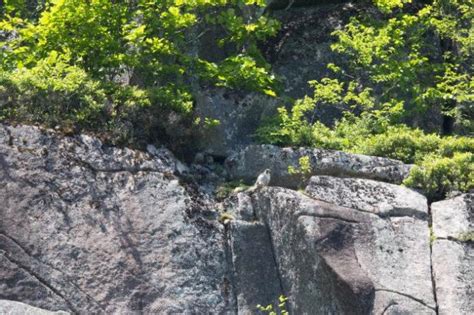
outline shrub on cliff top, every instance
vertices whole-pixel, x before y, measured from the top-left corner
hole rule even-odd
[[[256,132],[260,142],[282,145],[319,147],[392,158],[417,164],[405,184],[424,190],[430,199],[443,198],[449,190],[467,191],[474,188],[472,161],[474,150],[474,140],[470,135],[474,121],[474,87],[472,79],[472,67],[473,47],[472,24],[474,13],[472,1],[464,0],[444,1],[436,0],[429,4],[406,6],[412,1],[376,0],[375,5],[381,10],[376,14],[367,13],[352,18],[348,24],[333,33],[336,39],[331,48],[343,57],[344,63],[327,65],[334,75],[309,82],[315,93],[296,101],[291,110],[282,107],[275,118]],[[315,108],[325,105],[334,106],[343,110],[343,117],[330,127],[314,120]],[[428,120],[430,111],[444,114],[443,134],[449,134],[456,130],[459,135],[443,136],[421,130]]]
[[[312,112],[317,103],[313,98],[307,97],[303,100],[297,101],[291,111],[281,108],[277,117],[270,123],[260,128],[257,133],[261,142],[281,145],[302,146],[310,146],[397,159],[410,164],[417,164],[405,184],[423,190],[431,200],[442,198],[451,190],[467,191],[474,188],[474,159],[474,138],[458,136],[442,136],[435,134],[428,134],[419,129],[409,127],[403,124],[391,124],[387,116],[376,112],[364,112],[359,117],[349,112],[331,128],[317,122],[311,123],[307,118]]]
[[[183,128],[191,128],[193,120],[192,115],[194,93],[202,85],[215,85],[230,88],[240,88],[275,95],[273,88],[274,79],[257,48],[257,42],[275,33],[279,23],[266,17],[249,14],[250,8],[264,6],[264,0],[207,0],[197,1],[167,0],[161,1],[57,0],[41,1],[33,11],[29,1],[5,0],[0,13],[0,71],[2,79],[0,113],[1,117],[21,121],[34,121],[48,125],[59,124],[66,119],[83,127],[95,126],[98,131],[106,131],[116,125],[129,127],[144,134],[149,140],[168,128],[171,120],[180,120]],[[214,29],[215,41],[206,45],[226,46],[228,54],[219,60],[207,59],[199,54],[199,40]]]

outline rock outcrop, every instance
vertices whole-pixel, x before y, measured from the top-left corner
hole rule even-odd
[[[0,315],[23,315],[27,314],[36,315],[68,315],[68,313],[61,311],[53,312],[35,307],[29,305],[24,303],[14,301],[4,300],[0,300]]]
[[[235,230],[247,229],[250,223],[256,229],[263,224],[268,230],[269,236],[266,247],[274,248],[273,258],[279,274],[279,278],[273,277],[277,283],[267,283],[268,286],[281,287],[282,291],[289,296],[294,314],[399,314],[403,313],[434,314],[436,309],[431,278],[428,215],[428,205],[425,197],[406,188],[390,184],[358,179],[342,179],[330,177],[313,177],[304,194],[283,188],[269,187],[244,197],[245,193],[241,193],[235,198],[237,213],[254,212],[255,218],[249,222],[235,221],[231,224]],[[327,194],[327,186],[321,185],[323,181],[337,185],[338,190],[331,194]],[[232,235],[238,238],[239,234]]]
[[[227,276],[222,228],[213,215],[204,198],[199,198],[185,188],[174,174],[177,162],[167,150],[156,150],[155,156],[143,152],[105,147],[99,141],[88,136],[61,138],[33,127],[16,127],[0,126],[0,299],[18,300],[41,308],[84,314],[128,314],[137,310],[152,314],[227,312],[232,308],[232,293]]]
[[[245,95],[241,95],[220,89],[213,89],[200,94],[196,101],[196,112],[202,121],[206,119],[215,119],[219,120],[219,124],[206,129],[203,136],[199,137],[199,141],[196,145],[203,150],[215,156],[222,157],[226,157],[234,150],[240,150],[253,142],[257,127],[261,125],[265,118],[270,117],[276,113],[277,100],[274,98],[253,93]]]
[[[235,179],[243,179],[248,182],[250,182],[255,179],[256,174],[260,174],[265,169],[270,168],[272,173],[271,185],[292,188],[296,188],[302,185],[302,176],[289,173],[288,167],[300,168],[299,159],[303,157],[308,157],[310,161],[310,171],[308,175],[328,175],[340,177],[353,177],[373,179],[393,183],[399,184],[408,176],[411,166],[392,159],[353,154],[337,151],[318,149],[298,148],[300,149],[282,148],[271,145],[251,145],[242,150],[232,155],[226,161],[226,167],[231,177]]]
[[[183,165],[167,150],[149,146],[147,152],[109,147],[91,136],[62,137],[55,133],[34,127],[0,125],[0,299],[20,302],[52,312],[60,311],[82,314],[127,314],[139,312],[146,314],[254,314],[257,304],[266,305],[275,302],[280,294],[289,297],[288,309],[295,314],[437,314],[472,314],[473,253],[472,240],[472,193],[433,204],[431,219],[426,198],[413,190],[386,181],[399,182],[411,167],[396,161],[330,151],[301,149],[281,149],[271,146],[251,146],[227,160],[228,171],[236,178],[253,178],[263,168],[271,166],[274,174],[271,186],[234,193],[220,202],[197,181],[193,169],[212,173],[212,166]],[[302,185],[301,178],[292,178],[285,173],[289,165],[294,165],[302,155],[310,155],[314,177],[308,179],[304,192],[291,189]],[[27,306],[13,302],[1,302],[0,313],[6,309],[21,310]],[[430,219],[436,239],[430,247]]]
[[[449,200],[432,203],[431,208],[433,215],[433,232],[432,259],[435,287],[439,309],[439,314],[443,315],[454,314],[472,314],[474,310],[474,197],[474,193],[462,195]]]

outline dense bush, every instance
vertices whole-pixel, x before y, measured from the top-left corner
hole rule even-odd
[[[384,133],[372,135],[362,140],[354,146],[354,151],[363,152],[370,155],[383,156],[400,160],[406,163],[421,163],[427,155],[433,154],[444,157],[452,157],[455,153],[474,152],[474,138],[454,136],[448,136],[442,137],[435,134],[426,134],[418,129],[414,129],[403,126],[390,126]]]
[[[474,87],[472,79],[474,50],[473,35],[474,6],[471,0],[435,0],[425,6],[419,3],[407,5],[410,1],[376,0],[375,2],[382,12],[355,17],[343,28],[334,32],[337,40],[332,46],[333,50],[344,55],[345,64],[330,65],[330,69],[334,71],[335,80],[354,86],[354,90],[367,93],[373,100],[373,108],[380,110],[386,104],[402,104],[403,110],[397,118],[398,122],[406,122],[422,127],[427,124],[425,113],[442,111],[448,120],[455,122],[455,129],[464,133],[472,132],[474,92]],[[444,132],[451,132],[452,127],[446,123]]]
[[[60,56],[53,51],[47,57],[42,59],[31,68],[20,68],[10,72],[4,72],[0,74],[0,84],[3,103],[1,114],[7,117],[17,117],[26,122],[34,122],[40,117],[43,123],[54,126],[65,120],[75,121],[82,125],[91,125],[99,123],[104,112],[107,101],[106,92],[101,86],[99,81],[91,79],[83,69],[70,65],[65,55]]]
[[[0,76],[2,81],[0,91],[0,116],[5,119],[43,123],[51,127],[66,120],[78,126],[123,134],[139,133],[148,140],[156,136],[164,138],[178,136],[165,130],[190,129],[196,120],[192,118],[194,95],[204,84],[257,91],[274,96],[274,79],[257,48],[257,42],[275,33],[279,23],[266,17],[247,13],[264,5],[264,0],[214,0],[192,1],[173,0],[155,1],[64,0],[34,1],[5,0],[0,13]],[[199,55],[200,38],[212,30],[216,41],[207,45],[226,46],[228,54],[217,60],[211,60]]]
[[[314,99],[308,97],[298,101],[290,111],[280,107],[279,114],[275,119],[259,129],[257,135],[262,142],[281,145],[302,146],[309,146],[346,151],[356,153],[393,158],[412,164],[417,164],[405,184],[423,190],[430,199],[438,199],[444,196],[451,190],[467,191],[474,188],[474,138],[458,136],[442,136],[435,134],[428,134],[419,129],[411,128],[402,124],[390,124],[387,118],[370,112],[366,112],[359,116],[348,113],[331,128],[317,122],[312,123],[306,118],[314,109],[315,104]]]
[[[410,175],[410,177],[405,180],[405,184],[423,190],[429,199],[435,199],[445,195],[451,191],[465,191],[474,188],[474,154],[470,152],[468,153],[456,153],[451,157],[442,157],[435,155],[426,155],[419,167],[415,166]]]

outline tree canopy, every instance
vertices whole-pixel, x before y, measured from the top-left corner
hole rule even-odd
[[[150,135],[163,127],[171,112],[186,116],[192,116],[194,94],[200,85],[212,85],[256,91],[274,96],[274,77],[257,48],[257,41],[263,40],[277,31],[278,23],[274,20],[254,13],[265,4],[263,0],[166,0],[160,1],[56,0],[40,1],[35,4],[28,1],[6,0],[1,13],[0,30],[0,81],[4,103],[0,110],[1,116],[53,126],[67,120],[77,125],[102,129],[127,122],[140,124]],[[212,45],[229,47],[227,54],[218,60],[212,60],[199,52],[200,38],[210,32],[214,35]]]

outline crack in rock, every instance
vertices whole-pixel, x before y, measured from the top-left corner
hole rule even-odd
[[[60,297],[67,304],[71,311],[72,311],[76,314],[79,314],[79,312],[62,293],[57,289],[51,285],[43,278],[38,274],[24,265],[23,265],[18,261],[12,258],[5,254],[2,255],[7,259],[7,260],[20,268],[33,277],[42,285],[54,293],[55,295]]]
[[[408,298],[419,303],[428,308],[434,311],[436,311],[436,307],[434,307],[429,305],[425,302],[424,301],[409,294],[408,294],[394,290],[377,288],[375,289],[376,293],[377,291],[388,292],[400,295]]]
[[[8,242],[13,244],[28,257],[33,259],[42,267],[51,269],[62,275],[61,279],[64,279],[64,273],[56,268],[39,260],[39,259],[31,255],[27,249],[12,237],[0,231],[0,237],[4,239],[6,243],[0,242],[0,248],[4,252],[4,256],[7,260],[16,265],[39,281],[44,286],[65,301],[72,311],[76,313],[80,313],[78,311],[67,298],[66,294],[61,293],[59,289],[55,288],[49,281],[34,270],[34,266],[28,266],[22,262],[21,257],[15,258],[13,252],[8,250]],[[75,284],[69,281],[61,283],[65,284],[67,283],[74,287],[67,290],[77,291],[84,295],[86,300],[92,301],[96,307],[105,312],[105,309],[100,305],[101,304]],[[51,275],[51,271],[44,273]]]

